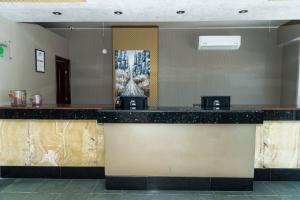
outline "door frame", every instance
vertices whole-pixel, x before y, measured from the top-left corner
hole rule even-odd
[[[55,67],[56,73],[55,71],[56,75],[56,104],[58,104],[59,91],[58,88],[58,72],[57,67],[58,69],[57,62],[59,61],[66,62],[68,63],[69,73],[69,84],[70,100],[70,105],[72,100],[71,97],[71,71],[70,60],[59,56],[55,56]]]

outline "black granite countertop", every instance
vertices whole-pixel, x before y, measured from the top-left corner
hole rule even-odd
[[[200,107],[149,107],[145,109],[137,110],[131,110],[117,109],[110,105],[44,105],[41,107],[34,107],[30,106],[22,107],[0,106],[0,119],[36,119],[81,120],[79,119],[87,120],[92,119],[96,120],[100,123],[189,123],[187,124],[207,123],[216,124],[214,123],[231,124],[260,124],[268,120],[300,120],[300,108],[296,106],[279,106],[249,105],[233,106],[227,109],[204,109]]]
[[[197,124],[199,123],[212,124],[220,123],[225,124],[259,124],[263,122],[263,112],[259,110],[240,110],[236,109],[222,110],[206,110],[199,108],[179,107],[181,108],[162,107],[164,108],[150,108],[146,110],[102,110],[98,112],[98,122],[101,123],[174,123]]]

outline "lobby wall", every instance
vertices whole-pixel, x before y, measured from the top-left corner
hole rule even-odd
[[[102,39],[102,30],[88,30],[56,31],[65,37],[69,42],[69,52],[71,64],[71,87],[72,103],[77,104],[111,104],[113,99],[112,72],[112,33],[110,29],[105,29],[104,40]],[[108,51],[107,55],[102,54],[102,48],[106,48]]]
[[[281,78],[281,49],[277,44],[277,29],[212,29],[208,30],[200,29],[160,29],[159,32],[158,98],[160,106],[189,106],[195,103],[200,103],[200,97],[203,95],[231,95],[233,104],[280,104]],[[70,56],[72,68],[72,93],[73,103],[101,103],[108,104],[112,103],[112,46],[111,29],[105,29],[105,40],[102,41],[101,30],[89,30],[57,31],[70,41]],[[242,44],[240,50],[236,51],[200,51],[196,50],[196,40],[199,35],[242,35]],[[109,53],[105,55],[100,54],[103,47],[107,48]]]
[[[55,62],[55,55],[68,58],[68,41],[62,37],[48,30],[37,25],[17,23],[1,18],[0,19],[0,41],[4,41],[11,40],[11,53],[12,59],[0,59],[0,104],[9,104],[9,100],[8,96],[9,90],[26,89],[29,97],[31,94],[38,93],[43,96],[44,103],[56,103],[56,85]],[[35,67],[35,49],[45,50],[45,69],[46,73],[37,73]]]
[[[281,104],[288,105],[295,104],[300,105],[300,84],[299,77],[300,69],[299,71],[300,63],[300,53],[299,49],[300,45],[299,39],[300,41],[300,25],[296,24],[297,25],[291,25],[281,26],[278,30],[278,45],[282,46],[282,77],[281,100]]]
[[[281,104],[286,105],[293,105],[297,104],[297,101],[299,101],[298,94],[299,85],[298,87],[299,77],[299,43],[295,42],[295,43],[290,44],[283,47],[282,55],[282,78],[281,99]]]
[[[277,29],[271,29],[270,33],[268,29],[242,29],[204,30],[160,30],[159,85],[159,104],[163,106],[169,105],[174,106],[182,105],[187,106],[196,103],[200,103],[201,95],[230,95],[232,99],[232,104],[279,104],[280,100],[281,78],[281,50],[277,45]],[[239,51],[196,51],[195,42],[198,35],[242,35],[242,41]]]

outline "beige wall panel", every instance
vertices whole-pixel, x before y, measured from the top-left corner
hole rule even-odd
[[[113,39],[112,37],[113,45],[113,78],[114,76],[115,63],[114,60],[114,52],[119,49],[124,50],[150,50],[150,71],[151,69],[150,76],[150,95],[148,101],[149,105],[154,106],[158,105],[158,46],[158,42],[159,44],[158,37],[158,27],[113,27],[112,31]],[[113,91],[115,91],[114,87],[115,84],[113,82]],[[115,92],[114,93],[114,99],[115,97]],[[113,80],[114,82],[114,77]]]
[[[63,162],[64,149],[63,148],[63,136],[64,132],[60,130],[56,130],[56,122],[53,120],[34,120],[30,122],[30,155],[31,165],[36,166],[60,166]]]
[[[3,120],[1,121],[0,122],[0,159],[1,165],[22,166],[28,165],[30,164],[29,155],[29,141],[28,137],[29,133],[29,122],[26,120]]]
[[[59,130],[63,132],[64,137],[63,141],[64,147],[64,157],[63,166],[97,166],[97,135],[99,130],[97,127],[96,121],[77,121],[59,122],[58,120],[57,125]]]
[[[297,168],[298,159],[299,151],[299,138],[300,122],[291,122],[283,121],[281,122],[264,122],[262,131],[260,134],[263,134],[263,168]]]
[[[170,176],[201,177],[253,177],[254,167],[255,143],[255,125],[202,125],[180,124],[104,124],[105,138],[105,163],[106,175],[119,176]]]

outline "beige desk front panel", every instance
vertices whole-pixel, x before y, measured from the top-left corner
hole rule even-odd
[[[250,178],[254,176],[255,134],[256,125],[202,125],[180,124],[104,124],[105,144],[105,167],[106,175],[111,176],[154,176],[187,177],[243,177]]]

